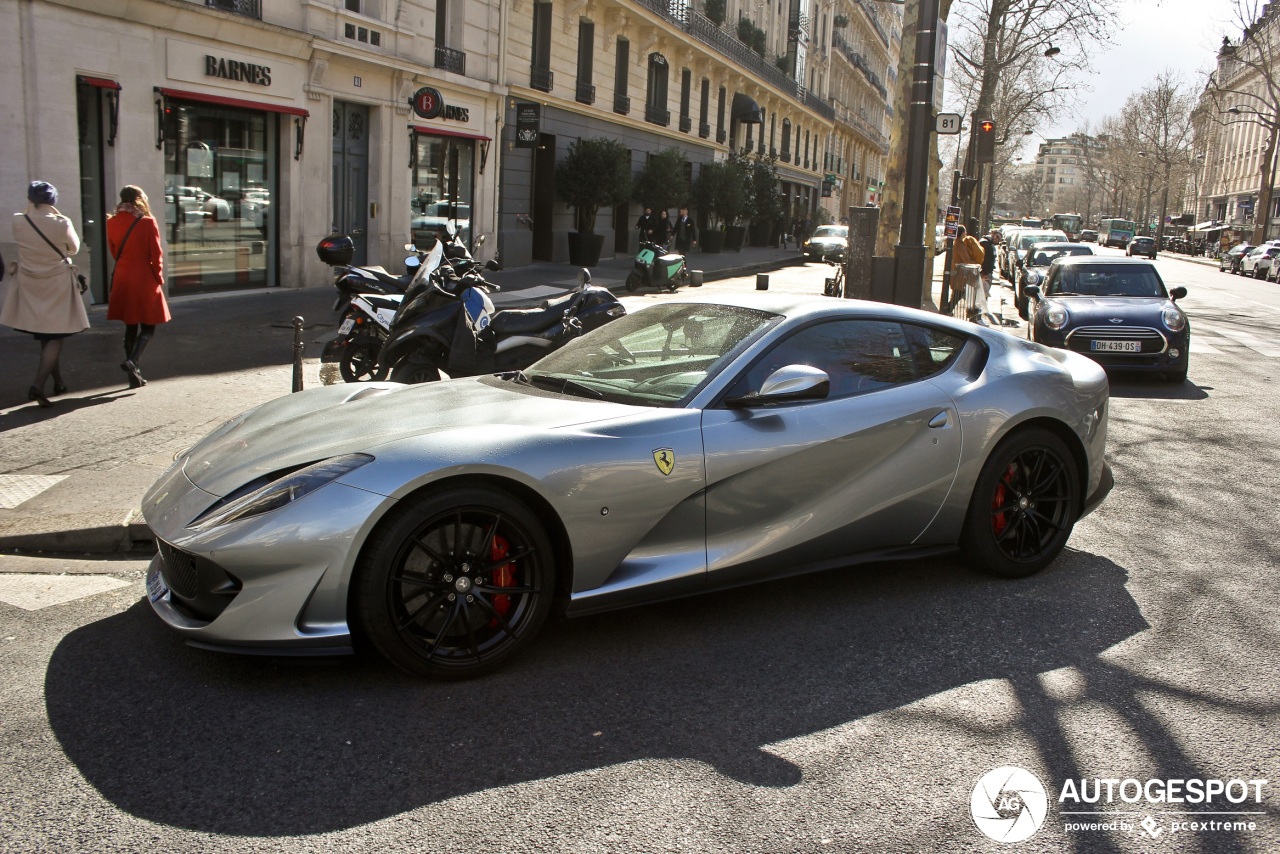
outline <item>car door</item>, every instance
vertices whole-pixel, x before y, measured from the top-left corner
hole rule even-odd
[[[712,584],[765,577],[796,567],[840,562],[852,554],[909,545],[924,532],[940,508],[954,481],[961,447],[961,432],[953,400],[928,377],[944,370],[966,339],[933,328],[872,319],[822,321],[797,331],[762,356],[729,387],[726,399],[758,389],[767,375],[783,365],[805,364],[825,370],[832,381],[828,398],[757,408],[712,407],[703,412],[709,580]]]

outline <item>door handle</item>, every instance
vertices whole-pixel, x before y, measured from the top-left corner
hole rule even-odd
[[[353,235],[360,235],[364,234],[364,230],[357,228],[356,229],[352,229],[350,233]]]
[[[931,428],[939,428],[945,426],[949,423],[949,412],[945,410],[936,415],[927,425]]]

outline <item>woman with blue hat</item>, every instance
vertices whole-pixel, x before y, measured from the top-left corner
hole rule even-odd
[[[60,370],[60,358],[63,339],[89,327],[77,270],[70,260],[79,250],[80,240],[70,220],[56,209],[57,189],[45,181],[32,181],[28,189],[28,205],[25,211],[14,215],[12,229],[19,252],[18,268],[0,312],[0,323],[31,335],[40,343],[41,353],[34,381],[28,392],[28,399],[46,408],[53,405],[43,391],[48,378],[53,377],[53,396],[67,392]]]

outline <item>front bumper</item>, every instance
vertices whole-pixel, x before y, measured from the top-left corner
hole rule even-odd
[[[1114,486],[1114,477],[1110,465],[1104,460],[1099,484],[1084,503],[1080,517],[1087,516],[1097,508],[1105,499]]]

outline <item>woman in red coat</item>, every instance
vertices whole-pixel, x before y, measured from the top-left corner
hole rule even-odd
[[[121,190],[119,204],[107,223],[108,249],[116,262],[112,277],[107,318],[126,323],[124,345],[126,359],[120,366],[128,377],[130,388],[138,388],[146,383],[139,370],[141,355],[154,334],[156,325],[170,320],[171,316],[163,292],[163,253],[158,226],[151,213],[147,197],[141,188],[129,184]]]

